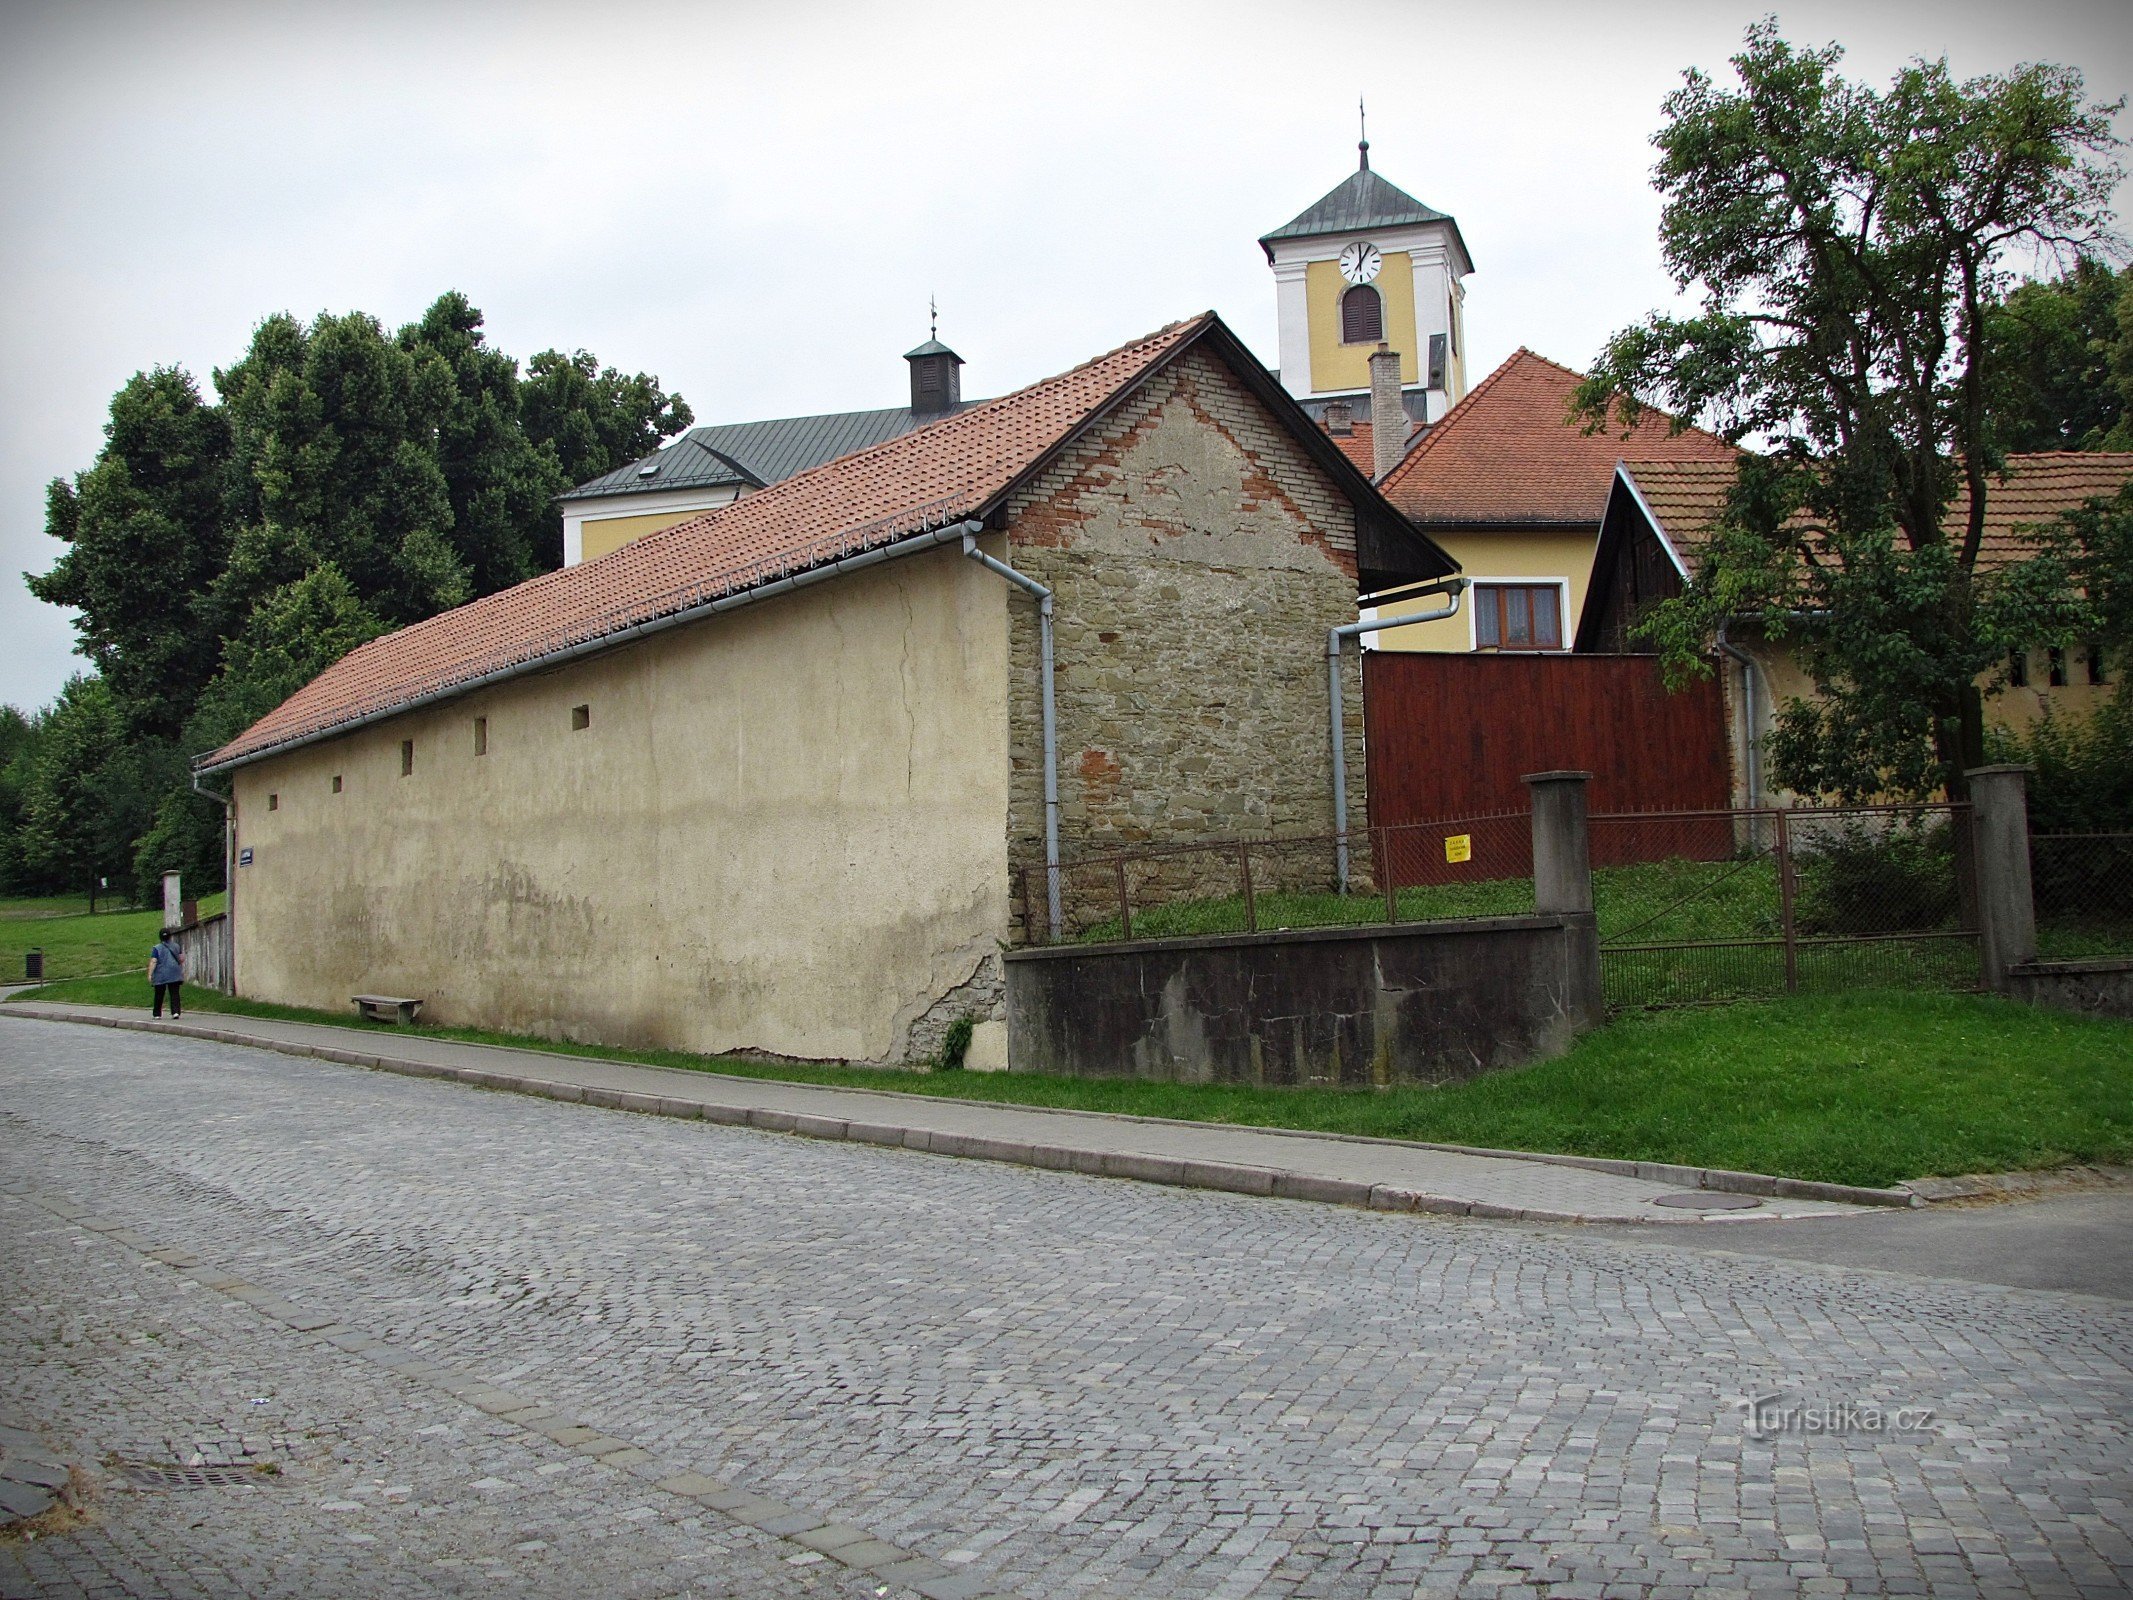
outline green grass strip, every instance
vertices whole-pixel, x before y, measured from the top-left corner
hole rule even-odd
[[[1921,1176],[2133,1161],[2133,1023],[2063,1014],[1983,996],[1883,991],[1770,999],[1716,1007],[1627,1015],[1586,1036],[1563,1058],[1442,1088],[1351,1089],[1192,1085],[1134,1079],[1069,1079],[1020,1074],[933,1073],[786,1063],[582,1045],[459,1028],[419,1028],[424,1035],[748,1077],[1042,1106],[1724,1167],[1877,1187]],[[126,977],[50,985],[26,997],[148,1008],[146,983]],[[352,1017],[263,1004],[196,991],[190,1009],[357,1027]]]

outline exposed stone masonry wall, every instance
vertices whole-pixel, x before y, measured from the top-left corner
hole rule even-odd
[[[1326,628],[1355,619],[1354,510],[1317,467],[1216,358],[1195,351],[1149,384],[1042,477],[1010,509],[1008,560],[1054,589],[1063,855],[1269,834],[1325,834],[1333,830],[1325,655]],[[1019,595],[1010,603],[1010,861],[1017,867],[1043,862],[1042,751],[1037,612]],[[1360,668],[1352,646],[1344,666],[1351,826],[1363,828],[1366,812]],[[1296,888],[1330,883],[1331,851],[1287,852],[1254,870],[1299,877]],[[1172,877],[1202,876],[1210,892],[1235,885],[1234,858],[1210,852],[1169,862]],[[1070,874],[1069,899],[1102,902],[1110,880]],[[1042,875],[1033,875],[1031,896],[1041,916]]]

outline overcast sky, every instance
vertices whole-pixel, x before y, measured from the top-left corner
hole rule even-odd
[[[520,358],[554,345],[659,376],[709,422],[890,405],[906,393],[901,352],[924,337],[927,295],[939,294],[942,337],[966,357],[965,394],[998,394],[1210,306],[1270,362],[1275,354],[1273,284],[1255,242],[1353,169],[1356,96],[1368,96],[1374,167],[1424,202],[1456,215],[1475,258],[1467,318],[1477,377],[1520,345],[1583,365],[1607,333],[1666,299],[1648,181],[1659,102],[1689,64],[1717,70],[1766,3],[1442,4],[1434,0],[1346,0],[1341,4],[712,4],[29,4],[0,0],[0,702],[42,704],[77,665],[65,615],[30,598],[15,573],[47,568],[59,548],[42,534],[43,484],[93,460],[110,395],[136,369],[180,363],[207,386],[268,312],[364,309],[397,326],[451,287],[483,308],[493,343]],[[2133,25],[2125,0],[1832,2],[1775,6],[1788,37],[1846,44],[1850,70],[1880,82],[1910,54],[1945,55],[1964,76],[2041,58],[2078,65],[2100,99],[2133,89]]]

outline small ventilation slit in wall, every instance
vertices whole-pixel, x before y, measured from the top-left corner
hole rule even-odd
[[[278,810],[279,799],[277,793],[270,792],[268,799],[268,808],[269,812]]]
[[[402,776],[412,775],[414,763],[414,743],[411,739],[401,741],[401,761],[400,768]]]
[[[475,717],[473,724],[474,752],[477,756],[486,755],[488,748],[488,723],[486,717]]]
[[[341,775],[335,774],[331,780],[331,792],[337,794],[342,792],[343,782]]]
[[[573,707],[571,711],[571,726],[574,731],[583,730],[589,727],[589,705],[582,704]]]

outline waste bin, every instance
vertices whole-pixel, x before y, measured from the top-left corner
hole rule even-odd
[[[42,981],[44,974],[44,960],[41,948],[31,948],[25,954],[25,976],[28,981]]]

